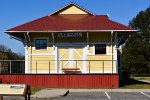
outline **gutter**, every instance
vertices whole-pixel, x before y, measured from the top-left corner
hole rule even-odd
[[[139,30],[62,30],[56,31],[58,30],[54,30],[50,31],[5,31],[5,33],[14,33],[27,32],[36,32],[34,33],[39,32],[109,32],[113,31],[118,32],[136,32]]]

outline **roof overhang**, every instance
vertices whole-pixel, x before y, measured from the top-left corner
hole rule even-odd
[[[26,37],[25,38],[25,34],[29,36],[28,34],[31,33],[53,33],[68,32],[86,32],[84,33],[91,32],[108,32],[113,33],[111,32],[116,33],[118,33],[119,37],[124,37],[128,38],[129,36],[130,35],[131,35],[136,32],[138,31],[136,30],[63,30],[59,31],[6,31],[4,32],[10,35],[10,37],[11,37],[15,39],[20,41],[20,39],[22,43],[23,41]]]
[[[61,30],[59,31],[55,30],[51,30],[53,31],[5,31],[5,33],[27,33],[28,32],[28,33],[32,32],[36,33],[41,32],[45,33],[50,32],[113,32],[111,31],[116,32],[137,32],[137,30]]]

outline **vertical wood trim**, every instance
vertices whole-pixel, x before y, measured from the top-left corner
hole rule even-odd
[[[25,50],[25,73],[29,73],[28,62],[29,61],[28,56],[28,48],[26,44],[24,48]]]
[[[118,46],[117,48],[118,42],[118,35],[116,31],[115,34],[115,49],[114,54],[116,62],[116,65],[114,71],[116,73],[118,73],[118,58],[117,60],[118,52],[117,54]]]
[[[112,53],[112,74],[113,72],[113,31],[111,31],[111,41]]]

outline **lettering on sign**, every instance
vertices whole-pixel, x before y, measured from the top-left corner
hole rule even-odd
[[[71,33],[58,33],[58,37],[82,37],[82,33],[75,33],[69,32]]]

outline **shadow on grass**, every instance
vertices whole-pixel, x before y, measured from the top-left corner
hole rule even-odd
[[[136,87],[136,86],[140,86],[141,85],[142,86],[142,85],[149,85],[148,87],[150,86],[150,83],[147,83],[147,82],[142,82],[142,81],[137,80],[130,77],[130,75],[126,73],[124,73],[124,75],[123,75],[123,80],[120,81],[120,87],[125,87],[125,86],[133,86],[134,89],[134,86]],[[137,85],[135,86],[135,85]]]

